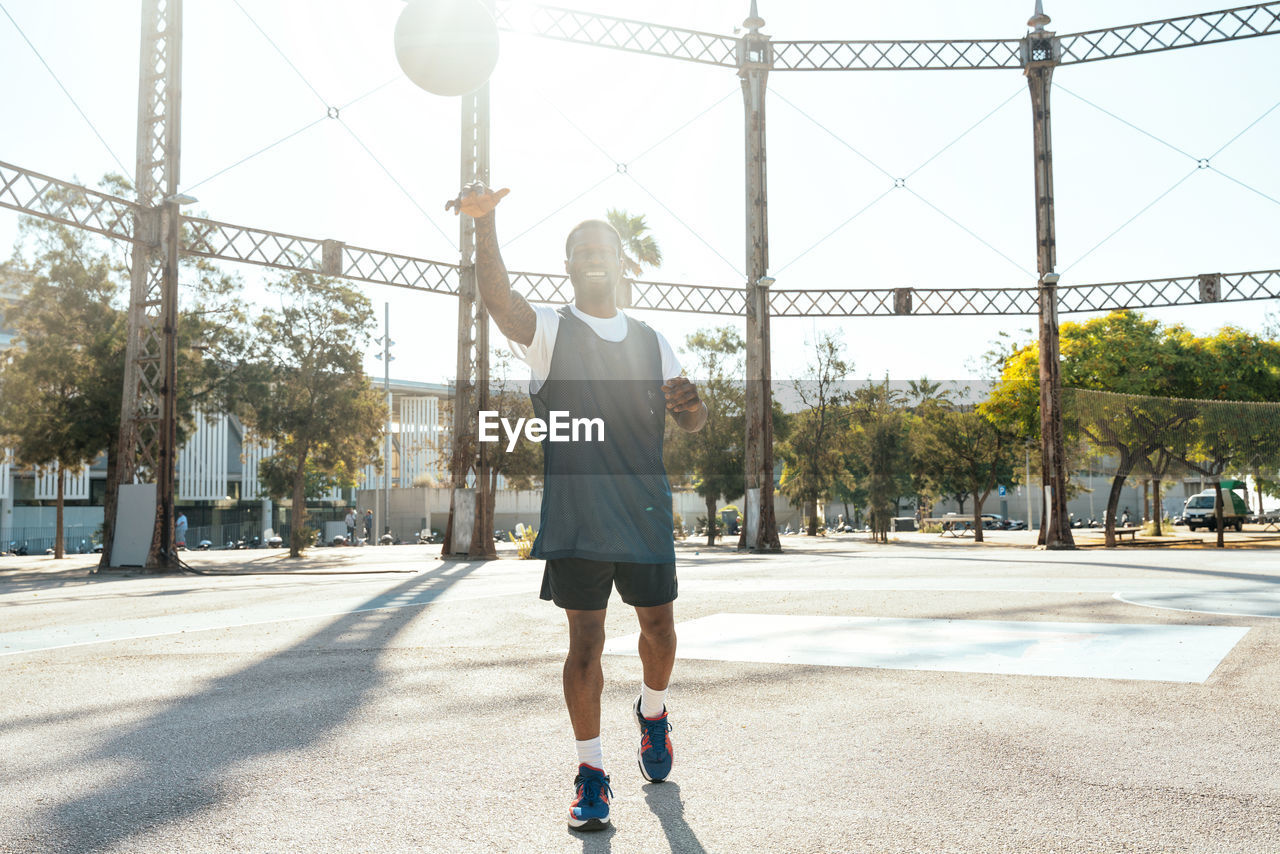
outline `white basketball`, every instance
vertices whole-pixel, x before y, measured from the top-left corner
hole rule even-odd
[[[456,96],[471,93],[483,86],[496,66],[498,55],[498,32],[496,23],[489,11],[476,0],[410,0],[397,22],[394,35],[396,57],[404,73],[423,90],[442,96]]]

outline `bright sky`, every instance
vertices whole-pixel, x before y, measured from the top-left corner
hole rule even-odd
[[[459,99],[431,96],[406,81],[395,62],[391,36],[403,0],[186,0],[181,188],[201,200],[189,210],[220,220],[456,263],[457,221],[442,208],[459,186]],[[778,73],[769,76],[768,145],[771,273],[781,288],[834,288],[1028,286],[1035,282],[1030,99],[1020,70]],[[1054,74],[1053,121],[1059,271],[1063,285],[1280,268],[1280,35],[1059,68]],[[744,263],[743,105],[736,71],[504,33],[492,84],[493,184],[513,189],[498,214],[509,269],[560,273],[565,235],[571,225],[615,207],[646,215],[666,257],[645,279],[740,286]],[[103,173],[134,165],[140,8],[138,0],[0,0],[0,77],[5,83],[0,159],[46,174],[93,184]],[[820,330],[841,330],[857,377],[961,379],[1002,328],[1022,339],[1033,318],[923,318],[775,319],[772,329],[775,379],[804,372],[807,340]],[[817,0],[759,0],[765,32],[777,39],[1019,38],[1035,5],[1028,0],[839,3]],[[380,327],[384,301],[391,302],[396,378],[441,382],[454,374],[456,301],[452,298],[368,285]],[[730,35],[748,13],[749,0],[562,1],[570,7]],[[1225,8],[1212,0],[1047,0],[1052,30],[1065,33]],[[1256,330],[1275,303],[1235,303],[1157,312],[1204,333],[1229,322]],[[678,347],[690,331],[734,319],[640,312]],[[15,21],[106,141],[100,141],[14,26]],[[16,235],[18,214],[0,209],[0,243],[8,247]],[[262,268],[235,264],[256,293]],[[332,121],[325,107],[351,103]],[[1214,169],[1196,170],[1196,159],[1209,157]],[[261,155],[228,167],[296,132]]]

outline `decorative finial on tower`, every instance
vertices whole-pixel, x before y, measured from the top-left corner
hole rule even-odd
[[[751,34],[758,34],[759,29],[764,26],[765,22],[758,14],[756,0],[751,0],[749,17],[744,22],[744,27],[748,28]]]
[[[1028,20],[1027,25],[1034,28],[1036,32],[1043,32],[1045,25],[1049,24],[1052,19],[1043,12],[1043,0],[1036,0],[1035,9],[1035,14]]]

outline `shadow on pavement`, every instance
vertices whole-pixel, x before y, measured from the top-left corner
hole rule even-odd
[[[202,689],[169,704],[160,711],[117,732],[98,747],[74,760],[79,767],[105,766],[123,769],[114,780],[50,807],[35,816],[37,826],[49,843],[48,850],[78,854],[116,848],[127,840],[174,822],[192,821],[236,788],[236,767],[262,757],[308,749],[346,724],[384,680],[377,662],[392,639],[410,625],[421,611],[406,604],[430,604],[442,590],[483,564],[447,565],[404,581],[336,619],[316,633],[248,667],[205,683]]]
[[[586,832],[569,829],[567,831],[569,835],[581,841],[583,854],[608,854],[611,850],[611,840],[617,832],[616,828],[612,823],[607,827],[598,831],[592,831]]]
[[[643,787],[646,803],[651,811],[658,817],[663,831],[667,838],[670,851],[676,854],[707,854],[693,830],[684,819],[684,806],[678,785],[669,781],[661,783],[649,783]]]

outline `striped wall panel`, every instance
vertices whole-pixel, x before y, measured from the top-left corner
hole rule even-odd
[[[54,462],[52,466],[37,468],[36,475],[34,496],[36,500],[57,500],[57,480],[58,464]],[[89,496],[89,466],[82,466],[78,473],[70,473],[66,475],[64,483],[64,500],[87,500]]]
[[[274,454],[273,442],[262,442],[247,435],[242,444],[241,460],[243,464],[242,475],[241,496],[243,500],[253,500],[265,497],[259,481],[259,466],[262,460]]]
[[[439,437],[439,422],[438,399],[434,397],[405,397],[400,400],[399,445],[400,454],[399,481],[400,487],[410,487],[419,475],[428,474],[439,477],[437,441]]]
[[[196,414],[196,430],[188,439],[179,452],[177,462],[177,498],[183,500],[220,500],[228,497],[228,468],[227,464],[229,429],[228,418],[225,414],[211,416]]]

